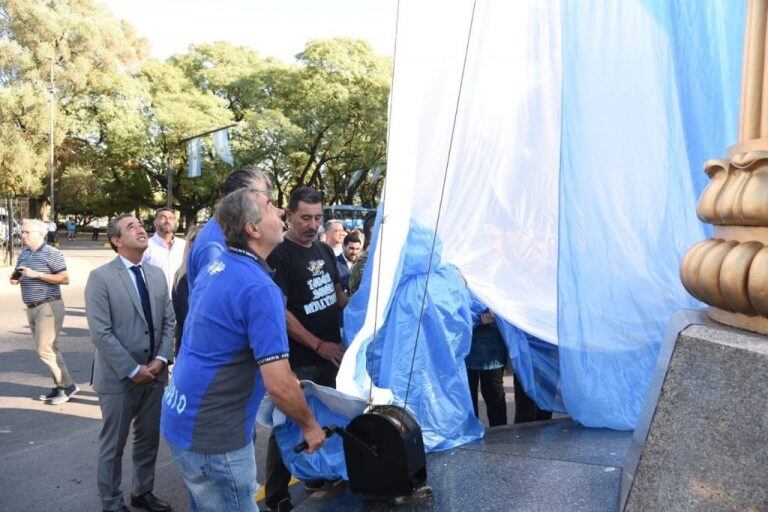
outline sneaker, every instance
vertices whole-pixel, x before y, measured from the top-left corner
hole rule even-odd
[[[50,392],[46,395],[42,394],[38,396],[38,400],[43,401],[47,401],[52,399],[58,396],[59,394],[60,389],[63,389],[58,387],[53,387]]]
[[[78,386],[74,383],[69,386],[65,388],[58,388],[59,392],[57,395],[49,400],[49,404],[56,405],[62,404],[70,400],[70,398],[80,390]]]
[[[285,498],[278,503],[276,507],[270,508],[269,509],[270,512],[291,512],[294,508],[289,498]]]

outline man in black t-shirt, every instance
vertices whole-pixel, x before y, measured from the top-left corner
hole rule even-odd
[[[286,319],[289,341],[289,363],[299,379],[310,380],[318,384],[335,387],[335,377],[344,352],[339,325],[339,313],[348,300],[341,287],[332,248],[316,240],[323,219],[322,198],[318,191],[309,187],[300,187],[292,192],[287,213],[290,226],[281,244],[274,249],[267,260],[269,265],[275,272],[274,280],[285,296],[287,303]],[[267,461],[266,503],[270,510],[292,510],[288,488],[290,474],[284,466],[273,434],[269,440]],[[316,490],[322,486],[322,482],[307,482],[308,490]]]

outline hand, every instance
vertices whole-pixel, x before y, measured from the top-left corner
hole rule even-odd
[[[308,446],[305,453],[313,453],[324,444],[326,437],[325,433],[318,423],[313,419],[311,427],[305,428],[302,432],[304,441],[306,442]]]
[[[139,371],[131,378],[135,383],[140,384],[149,382],[154,381],[155,377],[150,371],[146,365],[139,365]]]
[[[147,366],[147,368],[151,374],[156,378],[160,373],[164,367],[164,363],[158,359],[153,359]]]
[[[345,349],[341,343],[336,343],[325,341],[321,341],[317,351],[318,355],[328,360],[338,367],[340,364],[344,354]]]
[[[491,311],[484,313],[481,314],[481,324],[483,325],[487,325],[493,323],[495,319],[495,316]]]
[[[21,272],[22,275],[29,278],[38,279],[40,278],[41,273],[24,266],[17,267]]]

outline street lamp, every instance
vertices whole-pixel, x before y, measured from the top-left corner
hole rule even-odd
[[[54,152],[54,128],[55,106],[54,66],[54,61],[55,57],[51,57],[50,74],[50,100],[51,104],[50,121],[50,194],[51,222],[55,222],[55,207],[54,184],[54,173],[55,169]]]

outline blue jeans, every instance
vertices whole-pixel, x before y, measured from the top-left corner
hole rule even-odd
[[[256,468],[253,442],[242,448],[225,453],[207,454],[184,450],[168,442],[173,459],[180,471],[189,491],[190,509],[194,512],[218,512],[222,511],[243,512],[258,512],[255,496],[259,486],[256,480]]]

